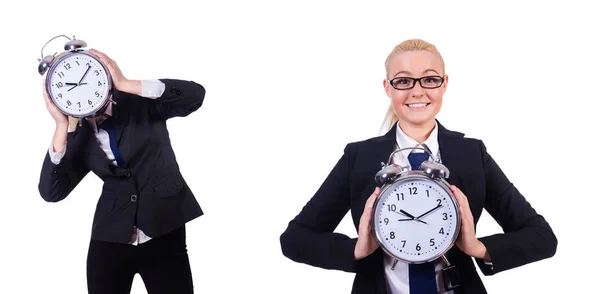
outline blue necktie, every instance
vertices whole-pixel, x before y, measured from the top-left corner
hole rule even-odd
[[[116,143],[115,130],[114,123],[114,119],[112,116],[108,116],[98,127],[103,129],[109,134],[109,138],[110,146],[112,152],[119,167],[123,168],[125,167],[125,163],[117,148]]]
[[[434,262],[429,262],[422,264],[409,264],[409,285],[410,293],[427,294],[438,294],[435,273]],[[428,153],[411,153],[408,157],[412,170],[418,170],[421,163],[429,158]]]

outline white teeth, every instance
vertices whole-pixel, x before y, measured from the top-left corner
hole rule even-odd
[[[418,104],[408,104],[409,107],[414,108],[423,107],[427,106],[427,103],[420,103]]]

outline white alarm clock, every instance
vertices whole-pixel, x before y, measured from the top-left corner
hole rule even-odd
[[[373,208],[372,229],[381,247],[385,253],[396,259],[395,263],[399,260],[409,264],[416,264],[430,262],[442,257],[454,244],[461,229],[461,219],[458,203],[445,179],[449,176],[449,170],[438,161],[430,160],[424,161],[418,170],[410,170],[391,163],[395,153],[409,149],[423,149],[433,159],[431,152],[425,148],[414,147],[396,150],[390,156],[387,164],[382,163],[383,167],[375,176],[375,180],[381,189]]]
[[[42,48],[42,57],[44,47],[51,41],[58,37],[64,37],[71,40],[64,45],[65,51],[59,54],[49,55],[39,59],[38,72],[42,75],[46,72],[46,90],[51,100],[63,114],[76,118],[81,118],[93,116],[104,111],[107,105],[112,102],[112,79],[105,65],[94,55],[83,49],[87,44],[83,41],[61,35],[51,39]]]

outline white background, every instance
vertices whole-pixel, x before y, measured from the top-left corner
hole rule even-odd
[[[348,143],[377,136],[389,101],[383,90],[384,59],[394,46],[408,38],[422,38],[436,45],[446,61],[449,84],[439,119],[446,127],[483,140],[499,165],[540,214],[544,215],[559,238],[558,253],[552,258],[482,279],[490,293],[546,293],[550,291],[581,293],[596,286],[598,212],[598,116],[599,54],[597,9],[583,1],[545,1],[449,4],[445,1],[269,1],[198,1],[191,5],[172,1],[35,1],[2,2],[0,9],[2,35],[0,79],[3,103],[0,184],[0,293],[86,293],[86,259],[93,214],[102,182],[90,173],[64,202],[44,203],[37,190],[40,169],[55,127],[41,96],[42,79],[36,69],[42,44],[58,34],[74,35],[116,60],[126,77],[133,79],[172,78],[195,80],[208,90],[203,108],[186,118],[171,119],[168,126],[181,169],[206,214],[188,225],[188,245],[196,293],[350,293],[354,274],[321,269],[293,262],[282,256],[278,237],[322,183]],[[501,232],[501,228],[485,213],[477,227],[478,237]],[[357,235],[351,221],[347,216],[336,230],[353,238]],[[60,50],[66,39],[57,39],[47,47],[46,55]],[[142,280],[136,275],[131,293],[146,293]]]

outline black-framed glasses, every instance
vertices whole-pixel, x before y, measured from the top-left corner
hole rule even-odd
[[[406,90],[411,89],[415,86],[417,81],[418,81],[421,87],[425,89],[432,89],[439,88],[444,82],[444,78],[439,76],[426,76],[419,78],[401,77],[397,77],[389,80],[390,85],[395,89],[400,90]]]

